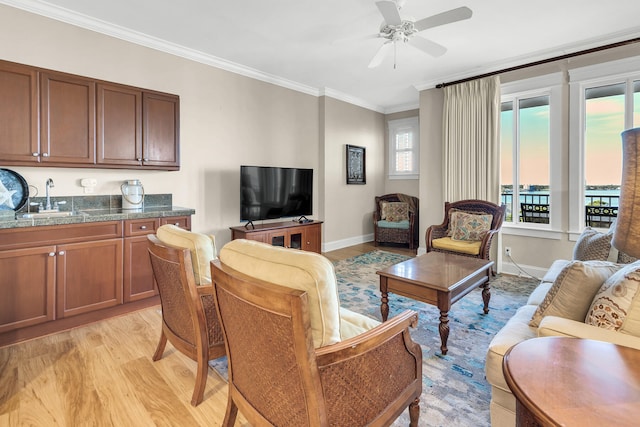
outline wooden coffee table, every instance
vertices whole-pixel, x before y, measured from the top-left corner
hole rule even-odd
[[[517,426],[626,426],[639,425],[640,415],[640,350],[599,341],[565,337],[543,337],[526,340],[512,347],[505,355],[503,361],[503,370],[506,382],[516,398],[516,408]]]
[[[447,342],[449,334],[449,322],[448,313],[454,303],[476,288],[481,286],[485,314],[489,312],[490,288],[489,284],[493,265],[493,261],[437,252],[430,252],[400,263],[377,272],[380,277],[381,305],[381,312],[383,321],[387,320],[389,312],[388,299],[388,293],[392,292],[406,297],[437,306],[440,311],[440,318],[439,331],[441,339],[441,350],[443,355],[447,354]]]

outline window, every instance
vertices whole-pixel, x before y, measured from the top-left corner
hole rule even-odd
[[[622,169],[622,158],[621,131],[640,125],[640,75],[638,58],[578,69],[570,72],[571,105],[577,105],[576,111],[571,111],[570,141],[571,167],[575,173],[570,174],[570,229],[575,236],[585,226],[608,228],[617,215]]]
[[[389,179],[419,179],[419,126],[418,117],[411,118],[394,120],[388,122],[389,134]]]
[[[559,192],[558,178],[561,166],[558,160],[558,149],[560,137],[558,124],[561,75],[554,74],[545,78],[534,79],[502,86],[501,114],[500,118],[501,200],[507,207],[505,225],[510,225],[531,228],[549,229],[559,222],[562,202],[558,196]]]

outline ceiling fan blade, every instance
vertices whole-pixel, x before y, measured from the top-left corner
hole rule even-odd
[[[447,48],[439,44],[414,34],[413,36],[409,38],[408,43],[414,47],[434,57],[438,57],[443,55],[447,50]]]
[[[394,26],[400,25],[402,22],[396,3],[393,1],[386,0],[376,2],[376,4],[385,21],[386,24]]]
[[[375,68],[380,65],[392,47],[394,42],[388,41],[382,45],[374,56],[370,63],[369,62],[368,68]]]
[[[454,9],[431,16],[415,22],[413,27],[418,31],[423,31],[427,29],[451,23],[471,18],[473,13],[472,10],[467,7],[460,7],[455,9]]]

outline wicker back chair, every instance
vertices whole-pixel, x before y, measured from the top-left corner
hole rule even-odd
[[[218,320],[211,285],[195,285],[190,249],[163,244],[155,235],[148,235],[148,248],[154,275],[160,295],[162,310],[162,329],[160,339],[153,357],[154,362],[161,359],[164,352],[167,340],[179,351],[197,362],[196,380],[191,402],[194,407],[202,401],[208,375],[208,361],[225,355],[225,350],[221,326]]]
[[[375,210],[373,215],[374,237],[374,243],[376,247],[380,243],[393,243],[408,244],[410,249],[414,249],[418,246],[419,234],[418,236],[419,226],[419,198],[400,193],[393,193],[375,197]],[[382,213],[382,206],[384,202],[391,203],[397,203],[399,202],[408,204],[408,228],[402,228],[382,226],[381,220],[384,220]]]
[[[444,219],[442,224],[430,226],[426,232],[426,251],[446,252],[466,256],[489,260],[491,245],[494,235],[498,233],[503,223],[506,209],[506,205],[498,205],[487,201],[471,199],[454,202],[445,202]],[[437,248],[433,246],[433,240],[444,238],[449,235],[450,222],[450,214],[453,209],[475,213],[483,213],[492,215],[492,220],[490,230],[485,234],[480,243],[478,253],[475,254]]]
[[[274,284],[247,276],[215,260],[211,264],[215,299],[224,333],[229,365],[229,383],[228,402],[223,427],[233,427],[239,409],[251,425],[291,427],[318,426],[335,427],[388,426],[409,406],[411,426],[418,426],[419,405],[422,383],[421,349],[409,336],[408,327],[418,321],[416,312],[408,311],[355,337],[330,345],[314,349],[308,305],[308,294],[303,291]]]

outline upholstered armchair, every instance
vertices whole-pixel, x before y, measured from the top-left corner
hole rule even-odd
[[[377,247],[379,243],[395,243],[408,244],[410,249],[414,249],[418,244],[418,238],[419,198],[399,193],[394,193],[375,197],[375,210],[373,215],[374,237],[374,242]]]
[[[444,219],[442,224],[430,226],[426,232],[426,251],[443,252],[489,260],[491,245],[494,236],[500,231],[503,222],[506,209],[505,205],[498,205],[487,201],[470,199],[458,201],[453,203],[445,202]]]
[[[411,340],[408,328],[417,322],[417,312],[407,311],[382,324],[375,320],[340,307],[334,270],[331,262],[320,254],[277,247],[254,241],[232,240],[221,249],[219,259],[211,263],[215,299],[224,334],[229,366],[229,383],[228,402],[223,427],[233,427],[239,409],[251,425],[359,427],[364,426],[388,426],[408,407],[412,426],[418,426],[420,396],[422,389],[422,355],[420,346]]]
[[[225,355],[225,350],[221,326],[215,309],[211,283],[209,262],[216,257],[215,243],[212,236],[191,232],[172,225],[164,225],[156,231],[157,235],[147,235],[152,268],[160,296],[162,311],[162,328],[159,341],[153,357],[154,362],[162,358],[167,340],[179,351],[197,362],[196,380],[190,404],[196,406],[202,401],[208,375],[208,361]]]

